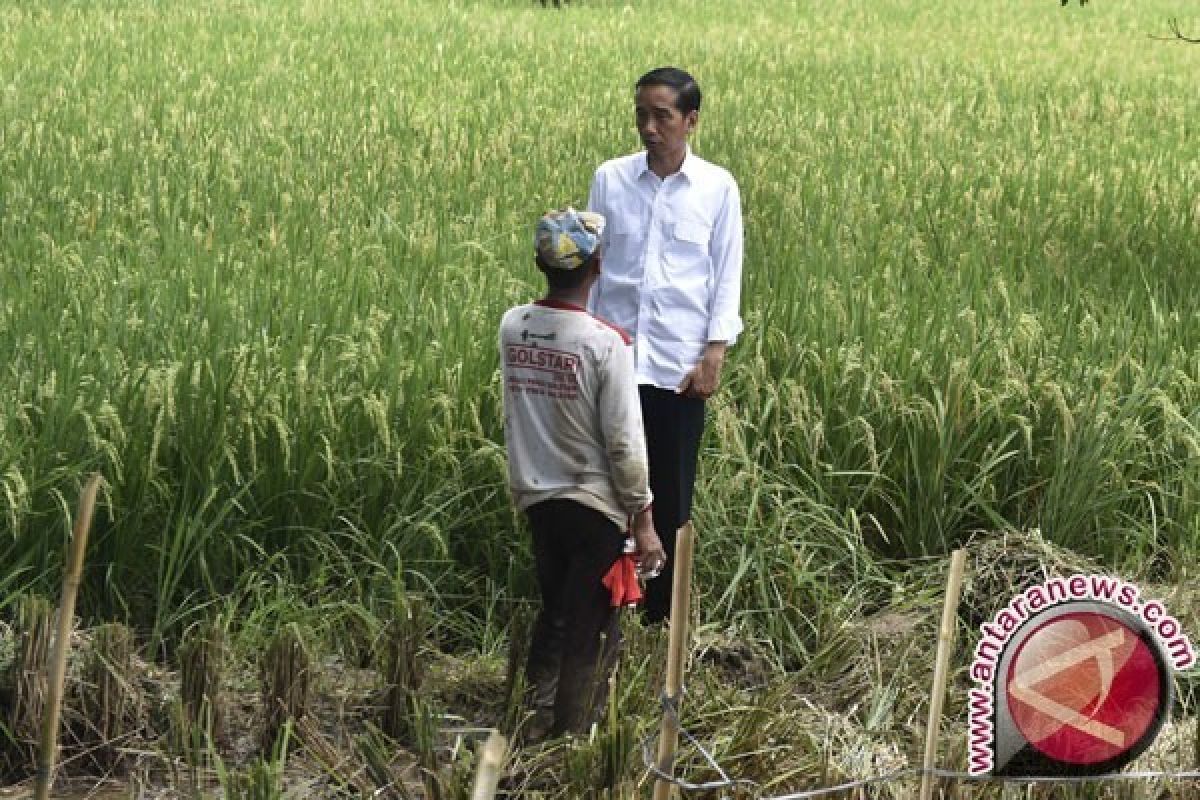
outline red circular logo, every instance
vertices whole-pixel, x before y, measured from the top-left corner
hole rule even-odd
[[[1160,669],[1153,653],[1137,632],[1114,617],[1095,612],[1081,611],[1058,616],[1037,627],[1022,641],[1009,667],[1004,686],[1013,722],[1027,742],[1046,757],[1065,765],[1092,765],[1111,760],[1137,747],[1159,715],[1161,702]]]

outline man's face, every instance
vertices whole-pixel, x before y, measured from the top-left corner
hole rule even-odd
[[[687,136],[695,126],[698,114],[694,110],[683,115],[676,106],[678,92],[670,87],[658,85],[640,87],[635,94],[635,111],[638,133],[647,151],[651,156],[660,157],[678,154],[686,147]]]

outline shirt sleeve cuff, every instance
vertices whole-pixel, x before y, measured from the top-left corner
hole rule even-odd
[[[649,501],[648,500],[643,503],[639,503],[635,506],[636,510],[629,511],[630,520],[632,523],[632,518],[640,514],[648,511],[652,511],[653,505],[653,498],[651,494]]]
[[[725,342],[731,346],[735,343],[738,335],[743,329],[743,325],[740,319],[735,318],[731,320],[713,320],[710,324],[708,330],[707,340],[711,342]]]

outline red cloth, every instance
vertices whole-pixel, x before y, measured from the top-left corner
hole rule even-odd
[[[632,554],[626,553],[617,559],[602,580],[603,585],[610,590],[612,607],[634,606],[641,602],[643,595],[637,575],[637,564]]]

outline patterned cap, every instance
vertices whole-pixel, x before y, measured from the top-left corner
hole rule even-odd
[[[576,269],[588,261],[598,248],[605,225],[605,219],[602,215],[587,211],[579,212],[568,206],[564,209],[547,212],[538,222],[535,233],[534,242],[536,255],[545,267],[570,271]]]

